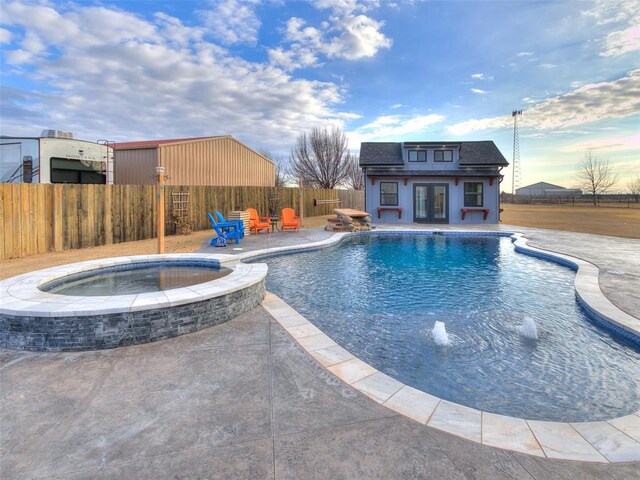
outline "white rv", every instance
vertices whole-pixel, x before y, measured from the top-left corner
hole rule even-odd
[[[67,183],[90,184],[113,184],[113,142],[104,141],[92,142],[74,139],[72,133],[55,130],[44,130],[40,137],[0,137],[0,183]]]

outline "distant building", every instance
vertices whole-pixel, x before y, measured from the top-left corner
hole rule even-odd
[[[119,143],[115,144],[115,176],[117,184],[155,184],[157,180],[156,167],[165,167],[166,185],[259,186],[275,186],[275,164],[269,159],[253,150],[230,136],[213,136],[209,137],[162,140],[154,140]]]
[[[108,142],[93,142],[74,139],[72,133],[55,130],[44,130],[40,137],[14,137],[4,136],[0,137],[0,183],[40,183],[113,184],[113,150]]]
[[[534,184],[516,189],[516,196],[577,196],[583,195],[581,189],[570,189],[544,182],[539,182]]]

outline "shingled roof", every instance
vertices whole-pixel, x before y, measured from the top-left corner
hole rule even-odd
[[[417,145],[427,146],[436,145],[451,146],[456,145],[460,145],[460,155],[459,166],[507,166],[508,162],[496,146],[493,141],[449,142],[440,142],[426,141],[424,142],[408,142],[404,145],[409,147]],[[403,166],[404,162],[402,156],[402,143],[398,142],[362,142],[360,151],[359,164],[361,167],[370,166]]]
[[[475,165],[490,166],[508,166],[508,162],[499,150],[493,141],[472,141],[470,142],[461,142],[459,162],[460,166],[471,166]]]
[[[363,142],[361,145],[359,161],[360,166],[381,165],[393,165],[404,166],[402,155],[401,143],[393,142]]]

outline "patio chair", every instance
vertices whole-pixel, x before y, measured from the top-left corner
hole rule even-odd
[[[244,239],[244,224],[241,219],[227,220],[220,212],[216,210],[215,213],[219,221],[218,226],[225,225],[223,226],[232,225],[237,225],[239,233],[240,239]]]
[[[210,220],[212,229],[214,230],[219,237],[233,238],[235,240],[235,244],[239,244],[240,235],[237,223],[225,225],[217,223],[211,213],[207,213]],[[214,245],[217,239],[212,239],[209,245]]]
[[[282,229],[283,231],[287,229],[292,229],[299,232],[300,222],[300,217],[295,215],[295,211],[291,208],[287,207],[287,208],[282,209],[281,217]]]
[[[250,227],[250,231],[254,229],[257,235],[260,230],[266,230],[268,234],[270,231],[270,217],[259,217],[257,210],[252,208],[248,208],[247,211],[249,213]]]

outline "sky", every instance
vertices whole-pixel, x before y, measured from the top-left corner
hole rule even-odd
[[[348,137],[350,149],[357,155],[362,141],[452,141],[493,140],[510,163],[513,157],[513,110],[523,110],[518,118],[520,153],[520,186],[543,181],[567,187],[577,186],[576,165],[588,151],[607,161],[620,178],[613,190],[623,192],[628,181],[640,174],[640,0],[574,1],[254,0],[0,1],[0,135],[38,136],[43,129],[71,130],[77,139],[127,141],[222,135],[231,135],[250,147],[287,157],[298,136],[314,127],[340,127]],[[511,192],[512,169],[507,167],[501,190]]]

